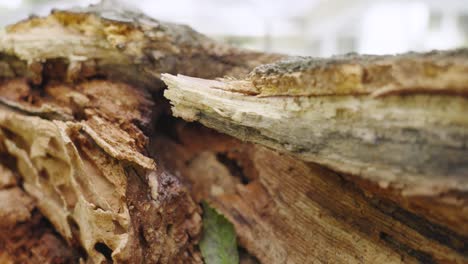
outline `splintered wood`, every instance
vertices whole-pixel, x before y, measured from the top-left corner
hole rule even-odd
[[[241,240],[247,248],[258,250],[255,254],[265,263],[305,263],[309,262],[370,263],[407,262],[450,262],[461,263],[467,261],[468,209],[465,194],[468,189],[468,102],[467,95],[468,52],[463,50],[419,54],[413,53],[394,56],[359,56],[353,55],[328,59],[298,58],[260,66],[243,79],[208,80],[178,75],[162,74],[168,88],[163,95],[171,101],[173,115],[189,121],[194,121],[245,141],[250,141],[280,151],[282,156],[258,147],[254,154],[230,154],[236,157],[247,155],[253,160],[259,179],[230,193],[217,195],[221,191],[204,193],[237,225]],[[390,252],[412,257],[400,259],[366,239],[370,237],[391,248]],[[319,164],[342,174],[337,176],[306,162]],[[365,239],[351,234],[358,230],[367,234]],[[204,147],[197,151],[220,151]],[[267,208],[265,215],[257,203]],[[189,170],[187,177],[197,180]],[[228,146],[223,151],[232,153]]]
[[[0,36],[0,143],[1,165],[16,174],[13,178],[2,169],[1,188],[21,187],[26,198],[35,200],[34,207],[14,199],[3,201],[0,214],[5,216],[6,229],[28,232],[16,224],[28,221],[41,221],[41,213],[64,240],[58,242],[73,249],[67,258],[45,255],[42,262],[77,262],[80,258],[89,263],[121,262],[134,263],[198,263],[202,261],[197,246],[201,228],[201,208],[194,202],[185,186],[173,175],[159,169],[154,158],[148,155],[148,143],[158,115],[164,107],[164,102],[156,104],[158,93],[165,86],[159,78],[162,72],[182,73],[208,78],[226,75],[243,75],[260,63],[268,62],[281,56],[239,50],[213,41],[185,26],[157,21],[143,15],[103,4],[85,9],[65,11],[54,11],[47,17],[33,17],[10,26]],[[5,240],[6,257],[13,258],[12,262],[24,262],[25,254],[17,254],[16,248],[30,246],[25,239],[16,247],[7,246],[12,240]],[[54,243],[44,245],[44,250],[54,251]],[[39,209],[35,219],[31,218],[33,208]],[[31,234],[31,239],[42,239]]]
[[[468,263],[468,150],[468,51],[461,50],[382,56],[350,55],[326,59],[298,58],[242,50],[218,43],[184,26],[158,21],[143,15],[103,3],[89,8],[53,12],[47,17],[32,17],[6,28],[0,36],[0,263],[204,263],[198,245],[203,232],[201,201],[206,201],[233,223],[238,237],[241,263]]]
[[[183,76],[163,75],[163,80],[169,85],[165,95],[171,102],[174,115],[189,121],[198,121],[207,126],[247,141],[251,141],[294,154],[305,160],[325,165],[337,171],[361,176],[385,186],[393,185],[412,195],[428,195],[442,193],[453,190],[468,191],[468,152],[466,146],[468,139],[468,101],[465,96],[468,92],[468,52],[464,50],[424,54],[407,54],[395,56],[356,57],[355,55],[322,60],[300,58],[258,67],[244,80],[205,80]]]

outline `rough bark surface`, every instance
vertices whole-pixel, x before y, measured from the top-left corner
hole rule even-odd
[[[404,190],[408,194],[434,194],[468,190],[468,151],[466,147],[468,140],[468,100],[465,95],[467,90],[468,54],[465,50],[422,54],[413,53],[394,56],[354,56],[319,60],[302,58],[257,67],[245,80],[206,80],[182,76],[164,75],[163,79],[169,86],[164,95],[171,101],[173,113],[189,121],[197,121],[230,135],[294,154],[305,160],[320,163],[338,171],[358,175],[377,182],[382,186],[393,186]]]
[[[468,184],[467,156],[468,128],[466,88],[467,50],[424,53],[412,53],[393,56],[349,56],[326,59],[300,58],[259,66],[243,79],[208,80],[184,76],[162,75],[168,87],[164,94],[171,102],[173,114],[188,121],[196,121],[229,135],[279,150],[281,154],[256,146],[246,147],[229,139],[211,139],[196,132],[181,132],[182,147],[160,140],[162,145],[170,145],[160,155],[174,151],[187,162],[166,159],[174,171],[184,171],[186,177],[194,185],[195,199],[208,198],[235,223],[243,245],[250,250],[264,263],[310,263],[321,262],[356,263],[396,263],[400,262],[443,263],[467,263],[468,209],[466,195]],[[204,175],[208,188],[196,184],[200,175]],[[307,162],[324,165],[340,175]],[[241,174],[243,185],[236,178]]]

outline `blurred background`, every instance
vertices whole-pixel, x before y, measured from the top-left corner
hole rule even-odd
[[[281,52],[296,55],[325,56],[354,52],[372,54],[390,54],[408,51],[423,51],[468,46],[468,0],[302,0],[130,0],[118,0],[124,4],[143,11],[147,14],[161,20],[187,24],[201,32],[215,38],[241,47],[270,52]],[[0,0],[1,27],[27,17],[30,14],[45,15],[53,8],[66,8],[76,6],[83,6],[100,1],[86,0]]]

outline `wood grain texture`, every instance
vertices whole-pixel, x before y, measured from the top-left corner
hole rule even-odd
[[[45,17],[33,17],[8,27],[0,36],[0,212],[2,223],[14,228],[0,234],[0,261],[28,262],[25,256],[33,256],[42,262],[53,261],[69,263],[203,263],[197,247],[201,230],[201,200],[207,200],[234,223],[244,255],[243,261],[272,263],[468,263],[467,150],[467,52],[463,50],[394,56],[369,56],[351,55],[326,59],[299,58],[261,66],[251,71],[257,65],[272,62],[285,56],[240,50],[214,41],[184,26],[158,21],[138,13],[102,4],[83,9],[56,11]],[[206,79],[167,75],[163,77],[170,88],[164,94],[172,101],[174,114],[258,145],[244,142],[202,127],[169,118],[161,91],[167,85],[160,80],[163,72],[189,75]]]
[[[196,246],[201,229],[200,207],[193,202],[186,189],[174,175],[158,169],[155,160],[147,152],[148,135],[153,132],[152,122],[160,108],[154,101],[161,102],[159,90],[165,86],[159,79],[161,72],[184,73],[207,78],[242,75],[258,64],[268,62],[283,56],[244,51],[214,41],[185,26],[158,21],[139,13],[103,3],[88,8],[54,12],[44,17],[31,17],[8,27],[0,35],[0,153],[3,157],[13,160],[12,171],[17,173],[21,188],[37,201],[37,207],[71,248],[80,248],[80,259],[89,263],[198,263],[202,261]],[[13,212],[26,218],[27,212],[19,207],[11,207]],[[13,185],[11,177],[5,177],[0,184]]]
[[[145,134],[151,119],[153,104],[146,91],[122,83],[107,81],[86,81],[75,85],[53,83],[37,88],[20,79],[4,81],[1,89],[9,92],[1,95],[4,103],[0,109],[0,152],[4,160],[11,160],[8,165],[17,175],[25,192],[36,200],[37,207],[70,246],[82,249],[80,257],[90,263],[127,262],[133,263],[158,262],[164,263],[201,262],[195,247],[200,230],[200,210],[174,176],[157,169],[155,162],[145,150],[148,140]],[[28,219],[28,211],[14,206],[15,202],[3,199],[3,203],[10,204],[11,209],[2,220],[19,218],[22,222]],[[52,110],[54,115],[40,113]],[[5,185],[12,180],[5,177]]]
[[[407,195],[436,195],[453,191],[465,192],[468,188],[468,152],[466,147],[468,140],[468,100],[463,94],[466,88],[467,58],[465,50],[422,54],[411,53],[394,56],[352,56],[344,58],[290,60],[269,65],[260,66],[243,80],[208,80],[182,76],[164,75],[163,79],[168,85],[165,95],[171,102],[174,115],[189,121],[197,121],[207,126],[241,139],[264,145],[268,147],[297,155],[301,159],[318,163],[342,172],[357,175],[374,181],[382,186],[391,186],[404,190]],[[366,76],[373,81],[366,82],[360,74],[364,71],[369,71]],[[436,72],[427,73],[426,67],[436,67]],[[385,66],[385,72],[370,69]],[[407,73],[403,70],[407,68],[412,68]]]
[[[234,223],[242,246],[264,263],[463,263],[467,261],[467,236],[460,231],[467,219],[452,224],[442,221],[430,220],[426,217],[427,211],[435,210],[443,218],[466,215],[466,200],[462,207],[443,210],[439,210],[432,205],[438,198],[423,203],[416,196],[406,197],[397,190],[389,190],[354,176],[338,174],[315,164],[304,162],[290,155],[278,153],[260,146],[248,144],[196,125],[178,122],[168,132],[154,136],[151,150],[156,152],[161,166],[180,175],[190,187],[195,200],[207,199]]]

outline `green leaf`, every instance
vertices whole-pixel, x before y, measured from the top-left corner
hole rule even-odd
[[[222,215],[218,213],[215,209],[211,207],[205,202],[202,203],[204,209],[203,218],[203,231],[202,238],[200,242],[200,247],[202,255],[206,264],[239,264],[239,257],[236,239],[236,234],[233,225]]]

